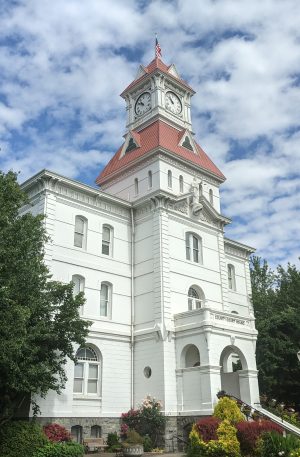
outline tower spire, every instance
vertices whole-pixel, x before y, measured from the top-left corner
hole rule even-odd
[[[162,57],[161,47],[160,47],[157,37],[157,33],[155,33],[155,57],[161,59]]]

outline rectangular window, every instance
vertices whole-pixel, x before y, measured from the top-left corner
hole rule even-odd
[[[73,389],[74,393],[83,393],[83,389],[84,371],[84,367],[83,363],[77,363],[76,365],[75,363],[74,380],[74,387]]]
[[[100,297],[100,316],[102,316],[107,317],[108,313],[109,292],[109,288],[107,284],[103,284],[103,282],[101,286]]]
[[[85,222],[83,218],[78,216],[76,216],[75,221],[74,241],[74,246],[82,248],[84,247],[85,226]]]
[[[88,386],[88,393],[95,394],[97,394],[98,386],[98,365],[94,364],[89,364]]]
[[[109,227],[103,227],[102,238],[102,254],[109,255],[110,255],[110,243],[111,231]]]
[[[199,254],[198,243],[198,239],[194,236],[192,237],[193,243],[193,261],[198,263],[199,261]]]
[[[190,238],[189,233],[186,233],[186,259],[189,260],[190,260]]]

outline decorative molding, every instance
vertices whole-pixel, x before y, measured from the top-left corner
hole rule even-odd
[[[246,260],[244,259],[248,259],[248,255],[246,251],[238,248],[239,247],[235,247],[227,245],[225,240],[224,245],[225,251],[225,255],[226,254],[232,255],[240,258]]]
[[[94,192],[85,191],[81,188],[77,189],[73,183],[69,184],[58,178],[49,176],[39,176],[27,192],[27,194],[31,200],[36,199],[40,195],[46,192],[53,193],[61,198],[65,198],[77,203],[102,210],[103,210],[117,216],[129,219],[129,208],[125,208],[115,202],[112,202],[105,199],[105,196],[98,194],[96,188]]]
[[[227,316],[224,314],[213,313],[214,315],[214,320],[221,322],[220,321],[230,324],[234,324],[237,325],[250,327],[251,325],[251,320],[246,318],[239,318],[228,316]]]

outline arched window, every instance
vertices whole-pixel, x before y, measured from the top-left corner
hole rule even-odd
[[[168,187],[171,188],[172,188],[172,171],[170,170],[168,170]]]
[[[180,193],[183,193],[184,189],[184,184],[183,177],[181,174],[179,177],[179,189]]]
[[[82,216],[76,216],[75,219],[74,241],[74,246],[85,249],[86,247],[87,226],[87,219]]]
[[[112,250],[113,232],[113,228],[110,226],[105,224],[105,225],[102,226],[102,254],[107,255],[112,255]]]
[[[188,309],[189,311],[202,308],[204,306],[205,298],[203,291],[197,286],[191,286],[188,291]]]
[[[72,440],[78,443],[82,443],[82,437],[83,433],[82,426],[78,425],[76,425],[71,427],[71,432]]]
[[[87,396],[100,396],[100,358],[92,347],[88,346],[83,348],[78,349],[76,354],[77,362],[74,368],[74,385],[73,390],[74,394],[82,395]]]
[[[235,270],[234,266],[232,264],[228,264],[227,268],[228,272],[228,285],[229,289],[233,290],[234,292],[236,289],[235,271]]]
[[[110,283],[106,282],[102,282],[101,284],[100,297],[100,316],[105,317],[111,317],[111,312],[112,292],[112,286]]]
[[[75,296],[79,294],[80,292],[84,292],[85,282],[85,278],[79,275],[73,275],[72,278],[72,282],[74,283],[73,294]],[[83,306],[82,304],[79,311],[80,315],[83,315]]]
[[[135,194],[136,195],[138,195],[139,191],[139,183],[138,178],[135,178],[134,182]]]
[[[181,355],[181,366],[185,368],[192,367],[200,366],[200,354],[198,349],[196,345],[191,344],[189,344],[183,348]]]
[[[202,239],[197,235],[191,232],[187,232],[186,235],[186,258],[187,260],[191,260],[197,263],[201,263],[203,262],[202,249]]]
[[[148,172],[148,188],[151,189],[152,187],[152,172],[150,169]]]
[[[94,425],[92,426],[91,427],[91,435],[89,435],[93,438],[100,438],[102,434],[101,427],[98,425]]]
[[[209,191],[209,200],[212,205],[213,205],[213,191],[211,188]]]

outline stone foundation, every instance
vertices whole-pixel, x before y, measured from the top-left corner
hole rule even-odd
[[[82,437],[83,441],[86,438],[91,437],[91,427],[96,425],[101,427],[101,436],[105,438],[107,437],[108,433],[119,432],[120,428],[120,418],[116,418],[94,417],[91,418],[87,417],[73,417],[67,418],[45,417],[36,419],[43,425],[50,423],[56,423],[64,426],[70,433],[73,426],[82,426]]]
[[[81,438],[84,440],[86,438],[91,437],[91,427],[96,425],[101,427],[101,436],[106,439],[108,434],[116,432],[119,433],[120,427],[120,418],[91,417],[93,418],[85,417],[79,417],[61,418],[51,417],[45,418],[46,417],[36,419],[43,425],[50,423],[57,423],[62,425],[71,432],[71,427],[78,426],[82,427],[82,434]],[[165,429],[164,443],[159,443],[159,446],[164,446],[167,452],[173,452],[184,451],[188,441],[188,437],[192,427],[192,424],[206,416],[175,416],[167,418]]]

